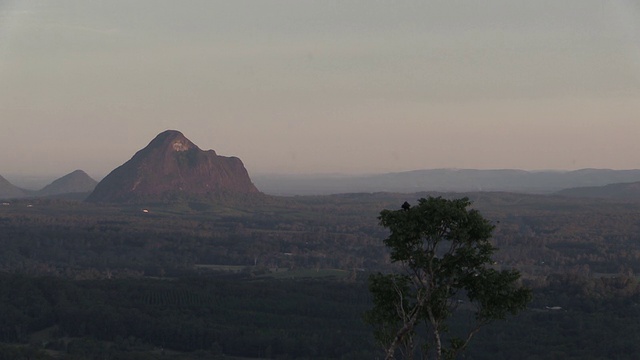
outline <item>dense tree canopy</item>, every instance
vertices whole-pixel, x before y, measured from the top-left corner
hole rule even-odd
[[[453,359],[460,351],[464,349],[480,327],[496,319],[503,319],[509,313],[515,313],[524,308],[531,299],[531,291],[519,285],[519,272],[512,270],[497,271],[493,267],[492,253],[497,249],[490,242],[493,225],[476,210],[467,208],[472,204],[467,198],[449,200],[439,197],[418,200],[418,205],[413,207],[405,202],[399,210],[382,210],[379,219],[381,225],[390,230],[390,236],[383,241],[389,249],[392,262],[399,263],[400,271],[396,273],[371,275],[370,290],[373,296],[374,307],[366,315],[367,321],[375,326],[376,339],[383,345],[386,359],[394,359],[398,352],[407,358],[412,358],[417,351],[428,357]],[[472,325],[463,331],[464,335],[454,334],[448,331],[447,322],[456,309],[473,313]]]
[[[426,197],[430,194],[360,194],[283,198],[251,206],[214,205],[194,202],[170,205],[150,204],[145,214],[140,207],[102,206],[52,199],[23,199],[0,207],[0,359],[164,359],[183,360],[214,358],[222,353],[226,358],[321,359],[374,359],[379,347],[360,317],[372,303],[365,281],[370,272],[398,272],[401,262],[389,263],[389,250],[382,241],[390,230],[377,224],[379,209],[393,209],[407,198]],[[595,200],[506,193],[472,193],[473,207],[495,224],[490,242],[501,249],[491,256],[498,263],[485,265],[492,270],[519,269],[524,284],[534,289],[534,298],[526,310],[504,321],[494,321],[477,333],[463,355],[466,360],[556,359],[636,359],[640,349],[640,284],[637,278],[640,266],[640,202]],[[464,289],[456,295],[457,311],[451,313],[442,336],[445,346],[476,318]],[[414,339],[425,338],[426,324],[421,320]],[[461,195],[441,194],[450,199]]]

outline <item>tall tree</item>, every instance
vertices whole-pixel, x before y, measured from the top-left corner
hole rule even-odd
[[[369,280],[369,287],[372,294],[374,307],[365,314],[365,320],[374,326],[376,339],[384,347],[385,359],[394,359],[398,355],[411,360],[417,352],[428,358],[443,359],[454,359],[468,344],[481,327],[496,319],[504,319],[508,313],[514,314],[523,309],[531,300],[531,291],[519,284],[520,273],[514,270],[495,270],[491,256],[496,249],[490,242],[493,225],[476,210],[469,208],[471,204],[468,198],[450,200],[439,197],[420,198],[416,207],[405,202],[399,210],[383,210],[379,215],[380,224],[391,232],[384,243],[390,250],[391,261],[399,264],[397,273],[372,275]],[[460,333],[449,332],[448,322],[456,310],[474,314],[466,329]]]

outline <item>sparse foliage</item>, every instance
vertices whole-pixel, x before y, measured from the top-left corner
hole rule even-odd
[[[531,299],[531,292],[519,284],[519,272],[512,270],[498,271],[492,267],[493,261],[491,257],[496,249],[490,242],[493,225],[476,210],[468,208],[471,204],[467,198],[451,200],[430,197],[418,200],[418,205],[413,207],[405,202],[399,210],[383,210],[379,215],[380,224],[391,231],[384,243],[390,250],[391,261],[399,263],[401,271],[397,273],[372,275],[369,280],[374,306],[365,316],[366,321],[374,326],[376,339],[384,347],[385,359],[393,359],[398,355],[410,360],[420,352],[425,358],[454,359],[460,351],[464,350],[480,328],[493,320],[503,319],[510,313],[514,314],[523,309]],[[447,321],[456,311],[474,313],[468,328],[464,330],[462,335],[448,330]]]

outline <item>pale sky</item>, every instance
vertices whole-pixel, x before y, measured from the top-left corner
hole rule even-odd
[[[98,179],[126,161],[164,129],[177,129],[203,149],[214,149],[220,155],[239,156],[251,174],[268,173],[373,173],[435,168],[521,169],[640,168],[640,0],[473,0],[411,1],[343,0],[167,1],[155,0],[63,1],[0,0],[0,174],[62,175],[80,168]]]

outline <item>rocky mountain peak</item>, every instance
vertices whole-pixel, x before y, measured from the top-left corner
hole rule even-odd
[[[192,149],[196,149],[200,150],[197,146],[184,136],[180,131],[174,130],[167,130],[157,135],[155,139],[152,140],[148,147],[153,148],[160,148],[173,151],[180,152],[187,151]]]
[[[99,183],[87,200],[91,202],[127,202],[150,201],[168,201],[185,198],[192,199],[213,199],[223,196],[232,196],[236,194],[258,194],[259,192],[252,182],[241,160],[236,157],[218,156],[214,150],[203,151],[178,131],[168,130],[159,134],[144,148],[139,151],[128,161],[113,171]]]

